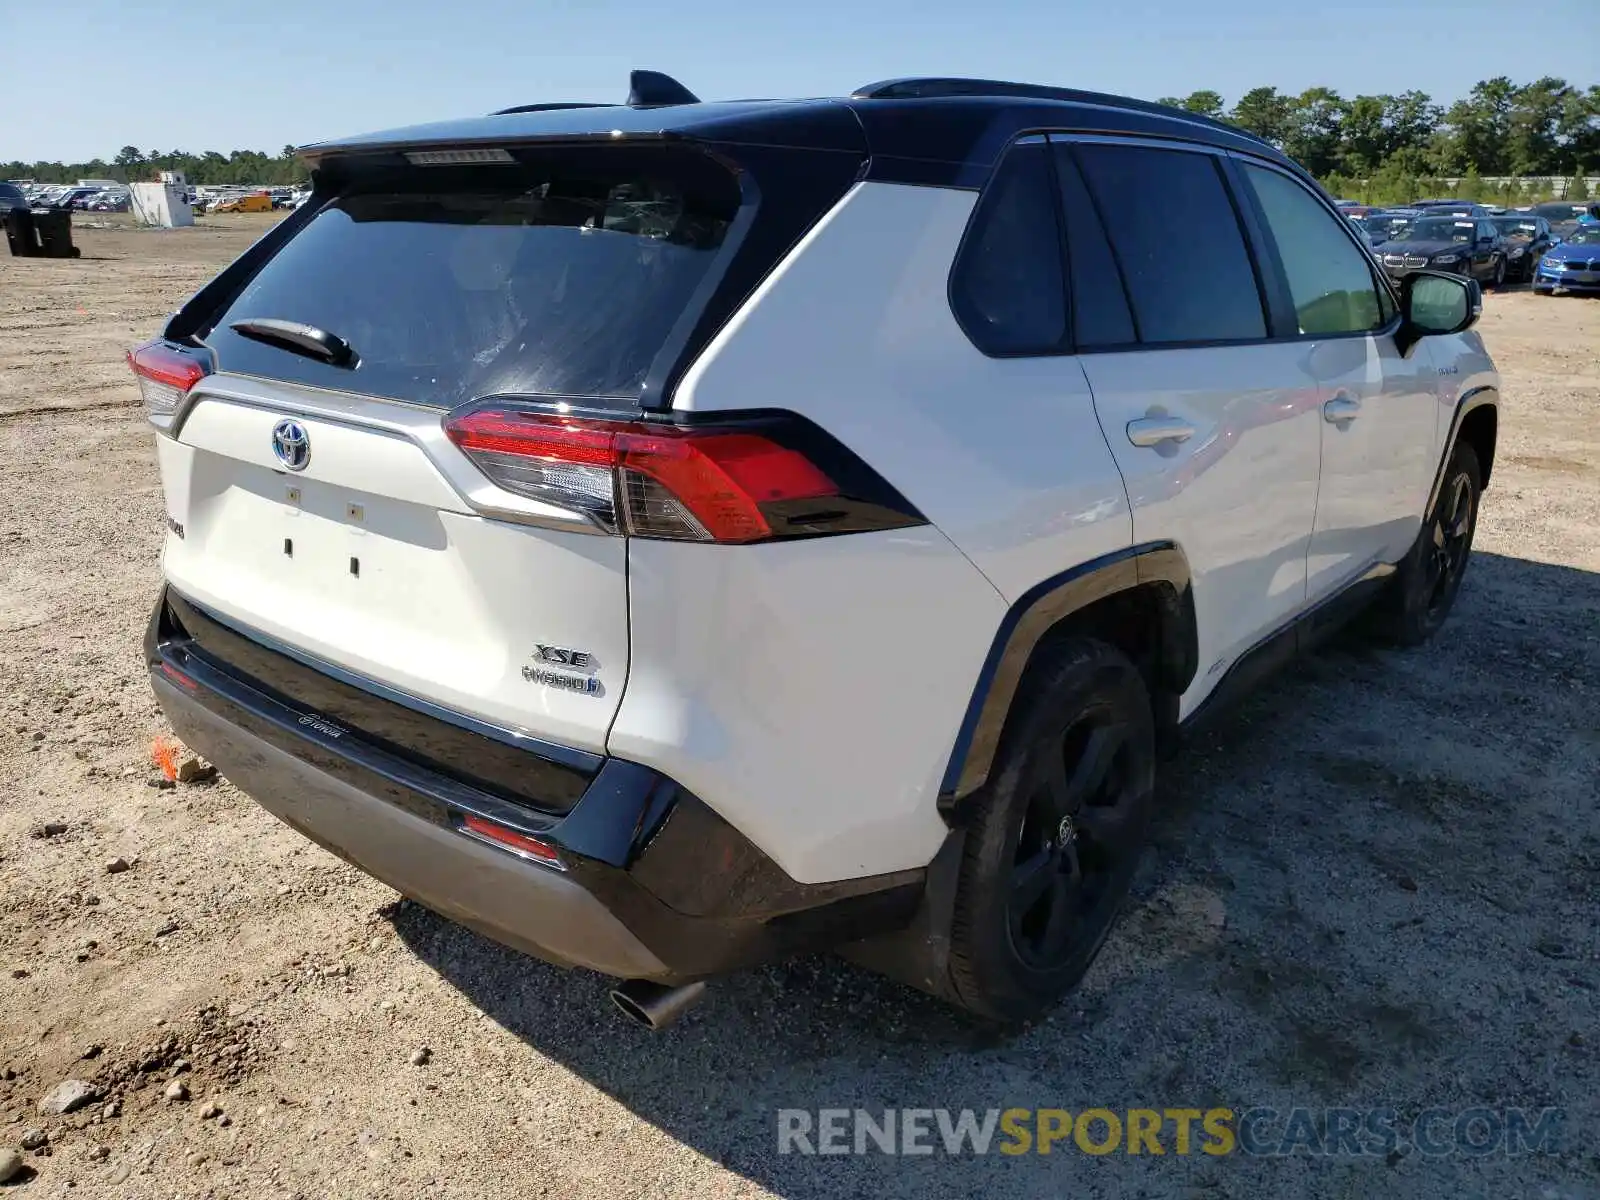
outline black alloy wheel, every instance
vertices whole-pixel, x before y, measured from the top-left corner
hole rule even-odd
[[[1131,732],[1110,707],[1101,707],[1082,712],[1071,727],[1043,739],[1037,748],[1011,871],[1008,929],[1014,952],[1027,967],[1042,971],[1054,970],[1068,954],[1074,935],[1105,922],[1099,909],[1120,899],[1115,884],[1128,870],[1139,846],[1141,802]]]
[[[1398,567],[1385,596],[1379,599],[1373,611],[1377,632],[1399,645],[1418,645],[1428,640],[1443,625],[1455,602],[1469,562],[1481,494],[1481,471],[1475,451],[1469,444],[1457,443],[1442,477],[1436,501],[1410,551]]]
[[[1429,528],[1424,570],[1427,615],[1441,621],[1454,597],[1465,569],[1475,523],[1476,491],[1473,481],[1464,470],[1447,479]]]
[[[1156,758],[1153,708],[1143,675],[1119,649],[1097,640],[1079,636],[1037,653],[1018,690],[987,783],[971,797],[964,824],[962,859],[950,929],[949,998],[976,1014],[1001,1021],[1026,1021],[1050,1007],[1079,981],[1100,949],[1137,872],[1153,808]]]

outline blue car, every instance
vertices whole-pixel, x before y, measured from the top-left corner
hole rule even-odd
[[[1600,224],[1585,224],[1580,226],[1563,241],[1546,251],[1539,263],[1533,279],[1534,292],[1546,295],[1562,290],[1600,295]]]

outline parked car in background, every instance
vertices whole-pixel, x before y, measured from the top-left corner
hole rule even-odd
[[[1399,218],[1387,210],[1379,209],[1371,209],[1364,215],[1349,215],[1351,222],[1362,234],[1370,246],[1377,246],[1388,240],[1397,224],[1404,224],[1404,216],[1411,216],[1415,214],[1404,214]]]
[[[1474,202],[1464,201],[1424,201],[1415,203],[1411,206],[1431,215],[1485,218],[1492,216],[1494,212],[1488,207]]]
[[[1600,294],[1600,223],[1578,227],[1572,234],[1549,249],[1540,260],[1533,278],[1534,292],[1549,296],[1559,290],[1590,294]]]
[[[1505,240],[1489,218],[1473,219],[1464,217],[1423,215],[1402,226],[1384,243],[1381,258],[1386,273],[1396,280],[1423,269],[1453,272],[1498,286],[1504,283],[1508,270],[1508,258]]]
[[[21,188],[11,183],[0,183],[0,213],[8,212],[13,209],[29,207],[27,196]]]
[[[94,187],[71,187],[55,191],[35,206],[56,209],[68,209],[81,208],[84,201],[88,198],[98,194],[101,189]]]
[[[1508,278],[1520,281],[1532,281],[1539,258],[1557,242],[1546,219],[1529,214],[1509,214],[1493,218],[1493,222],[1507,243]]]
[[[1594,219],[1600,219],[1600,202],[1588,201],[1553,201],[1535,205],[1531,211],[1534,215],[1542,217],[1548,221],[1555,236],[1565,238],[1577,228],[1581,218],[1587,214]]]
[[[226,198],[213,206],[210,211],[217,213],[245,213],[270,211],[275,207],[271,198],[266,192],[260,192]]]

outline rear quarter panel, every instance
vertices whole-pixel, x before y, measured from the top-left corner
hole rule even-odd
[[[937,796],[973,687],[1009,605],[1041,580],[1130,543],[1131,523],[1122,482],[1097,425],[1083,370],[1074,357],[992,359],[975,350],[950,311],[947,278],[977,197],[970,191],[865,183],[854,188],[793,250],[686,373],[674,397],[675,408],[702,411],[775,408],[804,414],[853,449],[925,514],[934,527],[749,547],[690,547],[636,541],[629,546],[633,667],[609,750],[657,767],[683,782],[802,882],[819,882],[926,865],[946,835]]]
[[[939,787],[975,680],[1007,605],[937,529],[925,527],[745,546],[719,546],[630,539],[631,663],[627,687],[608,741],[610,753],[659,769],[686,786],[802,883],[820,883],[918,867],[928,864],[948,832],[936,806]]]

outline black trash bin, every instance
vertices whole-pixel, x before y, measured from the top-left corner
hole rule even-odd
[[[33,256],[39,253],[38,243],[35,234],[33,216],[28,208],[12,208],[4,214],[4,225],[9,251],[12,256]]]
[[[71,211],[64,209],[34,210],[32,214],[34,230],[38,241],[38,253],[44,257],[73,258],[80,256],[80,250],[72,244]]]

